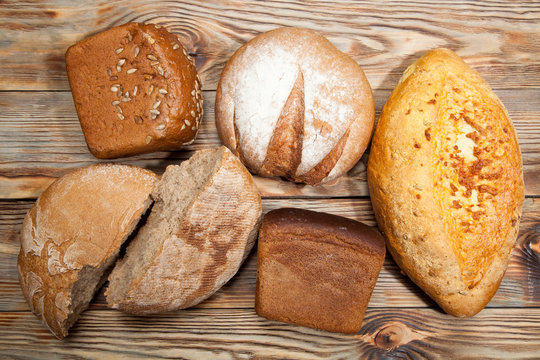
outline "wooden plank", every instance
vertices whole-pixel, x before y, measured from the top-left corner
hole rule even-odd
[[[540,345],[540,309],[529,309],[526,317],[520,309],[486,309],[471,319],[457,319],[433,309],[413,309],[384,308],[380,309],[368,309],[360,332],[354,335],[336,334],[267,320],[256,315],[254,310],[215,309],[211,311],[207,310],[191,309],[149,317],[137,317],[110,310],[92,310],[85,312],[73,328],[70,336],[62,341],[55,339],[30,312],[0,313],[0,349],[5,357],[32,359],[75,357],[92,358],[189,358],[250,359],[254,358],[277,359],[303,359],[402,358],[413,359],[436,358],[485,358],[494,359],[537,358]]]
[[[0,198],[35,198],[56,178],[76,168],[98,162],[88,151],[69,92],[0,92],[0,105],[7,110],[0,113],[0,152],[1,156],[0,179]],[[540,87],[539,89],[505,90],[498,90],[497,93],[506,105],[516,127],[523,156],[526,195],[540,195],[540,126],[538,122],[540,115]],[[267,179],[256,177],[256,183],[264,196],[311,197],[326,197],[367,196],[366,172],[367,154],[346,176],[330,184],[315,187],[296,184],[278,179]],[[219,146],[220,142],[214,122],[214,112],[215,92],[205,90],[205,114],[198,137],[194,143],[179,151],[155,153],[115,160],[116,163],[126,163],[140,166],[162,173],[167,165],[176,164],[187,158],[196,150]],[[375,95],[377,117],[390,93],[389,90],[376,90]]]
[[[363,66],[373,89],[390,89],[395,85],[403,70],[426,50],[437,47],[447,47],[455,50],[495,88],[540,87],[539,38],[540,9],[537,3],[462,0],[443,3],[430,1],[405,2],[401,1],[335,1],[330,5],[324,1],[299,2],[287,1],[250,2],[245,0],[231,1],[180,1],[176,2],[135,0],[110,2],[88,1],[84,5],[66,0],[10,3],[0,9],[0,64],[0,90],[24,89],[45,90],[69,90],[65,72],[64,53],[71,44],[92,34],[129,21],[146,21],[161,24],[179,36],[196,59],[205,89],[214,90],[223,66],[237,48],[257,34],[280,26],[300,26],[321,32],[341,50],[347,53]]]
[[[540,307],[540,199],[526,199],[524,208],[519,237],[505,277],[497,293],[487,307]],[[18,283],[16,262],[19,248],[18,236],[25,213],[31,205],[32,201],[0,202],[0,311],[19,311],[28,309]],[[388,255],[371,298],[370,307],[437,307],[434,303],[417,287],[403,275],[397,265]],[[237,275],[210,299],[200,304],[198,308],[212,309],[219,308],[252,308],[254,303],[257,253],[253,250]],[[369,199],[263,199],[263,211],[290,206],[332,213],[361,221],[373,227],[375,223]],[[106,309],[103,288],[91,305],[91,309]]]

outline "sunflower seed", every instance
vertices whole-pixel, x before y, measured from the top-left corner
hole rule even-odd
[[[129,31],[127,36],[128,38],[128,42],[131,42],[133,39],[133,37],[131,33]]]
[[[123,112],[120,106],[118,105],[116,105],[116,107],[119,112],[119,113],[123,113]]]
[[[153,109],[157,109],[161,103],[160,99],[159,101],[158,99],[153,105]]]
[[[110,79],[110,81],[114,81],[118,80],[118,77],[116,76],[111,76]]]
[[[123,95],[126,97],[129,97],[129,92],[127,92]]]
[[[191,93],[192,96],[196,96],[196,91],[194,90],[192,90]]]
[[[147,136],[145,140],[145,143],[148,144],[151,142],[152,138],[153,137]]]
[[[158,65],[159,63],[159,61],[153,61],[149,64],[152,66]]]
[[[135,84],[133,91],[133,96],[136,96],[138,90],[138,86],[136,85]]]
[[[120,114],[122,113],[117,113],[117,116],[122,120],[126,119],[125,118],[124,115]]]
[[[122,100],[122,102],[127,102],[131,101],[131,98],[127,97],[123,97]]]
[[[148,111],[152,114],[154,114],[159,115],[160,113],[160,111],[155,109],[152,109]]]
[[[158,73],[163,76],[164,74],[164,70],[160,67],[162,66],[158,66],[157,69]]]
[[[140,51],[140,48],[137,46],[134,50],[134,57],[137,57]]]
[[[186,127],[186,126],[184,123],[181,128],[181,131],[185,129]]]
[[[113,92],[117,92],[118,90],[119,89],[115,86],[113,86],[109,89]]]
[[[184,119],[184,123],[188,126],[191,126],[191,122],[190,121],[186,119],[185,121]]]
[[[157,126],[156,129],[157,130],[162,130],[166,127],[165,126],[164,124],[161,124]]]
[[[175,50],[179,49],[180,46],[177,44],[176,43],[173,47],[173,50]]]
[[[158,59],[152,54],[148,54],[147,57],[149,60],[157,61]]]
[[[168,94],[168,91],[164,89],[159,89],[158,91],[159,93],[164,95]]]
[[[110,78],[112,75],[112,70],[109,68],[107,68],[107,73]]]
[[[188,54],[185,48],[182,49],[183,51],[184,56],[187,56]]]
[[[153,79],[153,75],[149,74],[144,74],[143,76],[146,80],[150,80]]]
[[[191,116],[194,117],[195,117],[195,112],[192,110],[190,113]]]
[[[147,94],[149,95],[153,92],[154,88],[153,84],[152,86],[151,84],[147,90]]]
[[[192,127],[191,130],[195,131],[196,129],[196,127]]]
[[[115,106],[121,104],[119,103],[121,102],[116,100],[112,102],[112,106],[113,104]]]
[[[137,70],[136,68],[132,68],[132,69],[127,70],[127,74],[132,74],[136,72]]]
[[[116,55],[117,54],[121,54],[119,53],[123,52],[124,48],[119,48],[115,50]]]

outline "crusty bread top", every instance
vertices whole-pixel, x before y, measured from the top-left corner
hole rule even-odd
[[[148,197],[157,178],[153,172],[132,166],[107,164],[98,164],[76,170],[58,179],[44,191],[25,217],[21,234],[21,248],[18,260],[19,273],[23,292],[32,310],[57,337],[63,337],[68,333],[64,323],[72,310],[72,288],[83,268],[100,268],[102,264],[119,251],[121,245],[147,206]]]
[[[324,37],[310,30],[297,28],[280,28],[259,35],[238,49],[228,62],[221,75],[216,96],[216,123],[221,141],[240,157],[249,169],[264,176],[286,176],[296,181],[318,183],[341,175],[356,163],[368,144],[374,121],[374,104],[370,86],[360,66],[347,55],[339,51]],[[323,167],[315,168],[326,160]],[[315,174],[308,173],[316,168]],[[279,160],[280,155],[287,160]],[[273,152],[272,145],[278,150]],[[331,154],[335,148],[337,153]],[[276,161],[280,164],[271,164]]]
[[[510,252],[515,241],[524,196],[520,150],[512,123],[503,105],[483,79],[454,53],[446,49],[436,49],[428,52],[407,69],[385,105],[381,114],[372,144],[368,168],[370,192],[379,225],[389,239],[389,249],[408,274],[441,304],[445,296],[457,296],[462,299],[441,306],[454,315],[470,315],[479,311],[489,300],[496,290],[505,270]]]
[[[201,83],[197,74],[194,62],[176,36],[161,27],[152,24],[129,23],[107,30],[82,40],[70,47],[66,53],[67,70],[76,108],[89,149],[97,158],[111,158],[161,150],[171,150],[191,142],[195,137],[203,113]]]
[[[298,236],[297,241],[308,240],[315,238],[319,241],[324,242],[331,242],[335,245],[348,247],[354,250],[361,251],[377,256],[384,256],[385,252],[385,244],[384,239],[377,230],[360,222],[349,219],[344,217],[331,214],[295,208],[280,208],[282,209],[273,210],[265,214],[263,223],[267,232],[272,233],[278,233],[289,232],[299,234],[310,234],[310,236]],[[314,234],[332,234],[332,236],[318,237]]]

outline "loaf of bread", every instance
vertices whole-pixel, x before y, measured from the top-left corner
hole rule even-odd
[[[284,208],[268,212],[264,217],[259,235],[256,295],[255,307],[257,314],[269,319],[335,332],[355,333],[360,330],[366,309],[385,257],[385,246],[383,237],[377,230],[359,222],[338,216],[299,209]]]
[[[97,158],[113,158],[157,151],[173,150],[194,140],[203,114],[201,84],[197,74],[194,62],[176,36],[157,26],[137,23],[128,23],[87,38],[70,47],[66,54],[67,71],[75,105],[89,150]]]
[[[261,198],[250,174],[237,158],[225,146],[212,150],[204,150],[197,152],[188,160],[176,165],[169,166],[151,194],[155,202],[148,219],[127,248],[125,257],[115,266],[109,278],[109,287],[106,293],[108,306],[130,313],[144,315],[186,308],[197,304],[212,295],[235,274],[253,246],[256,236],[261,213]]]
[[[103,276],[117,258],[120,247],[138,222],[140,217],[151,203],[149,196],[155,182],[158,178],[153,172],[132,166],[106,164],[91,166],[74,171],[58,179],[44,191],[25,217],[21,234],[21,248],[18,260],[19,278],[24,295],[31,309],[57,338],[63,338],[68,334],[68,330],[87,307],[95,292],[105,280]]]
[[[351,58],[337,49],[324,37],[310,30],[297,28],[281,28],[261,34],[239,48],[225,66],[218,85],[216,97],[216,124],[221,141],[253,172],[262,176],[282,176],[294,181],[313,185],[329,181],[342,175],[355,165],[365,150],[371,136],[374,122],[374,102],[370,86],[360,66]]]
[[[506,270],[511,251],[516,240],[524,196],[521,155],[513,125],[503,105],[484,80],[452,51],[445,49],[436,49],[428,52],[407,69],[383,108],[372,143],[368,166],[368,182],[374,210],[379,227],[386,237],[388,250],[406,274],[448,313],[459,317],[472,316],[485,307],[495,293]]]

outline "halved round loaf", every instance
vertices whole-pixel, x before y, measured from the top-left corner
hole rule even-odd
[[[360,66],[351,58],[337,49],[324,37],[310,30],[297,28],[281,28],[261,34],[239,48],[230,59],[222,73],[216,93],[216,125],[222,142],[233,151],[252,172],[262,176],[283,176],[295,181],[313,185],[334,179],[344,174],[357,163],[368,145],[374,123],[374,102],[370,86]]]
[[[182,162],[180,166],[173,165],[168,167],[151,195],[155,202],[148,219],[127,248],[125,257],[118,261],[109,278],[110,283],[106,293],[108,306],[127,312],[140,315],[164,312],[185,308],[195,305],[212,295],[236,273],[254,244],[261,214],[261,198],[249,172],[227,148],[221,147],[217,149],[197,151],[189,160]]]
[[[104,280],[103,275],[117,258],[120,247],[132,231],[141,216],[151,203],[149,195],[158,177],[151,171],[127,165],[99,164],[76,170],[58,179],[44,191],[25,217],[21,234],[21,248],[18,260],[19,276],[23,292],[31,309],[57,338],[63,338],[83,310],[87,307],[95,292]]]

